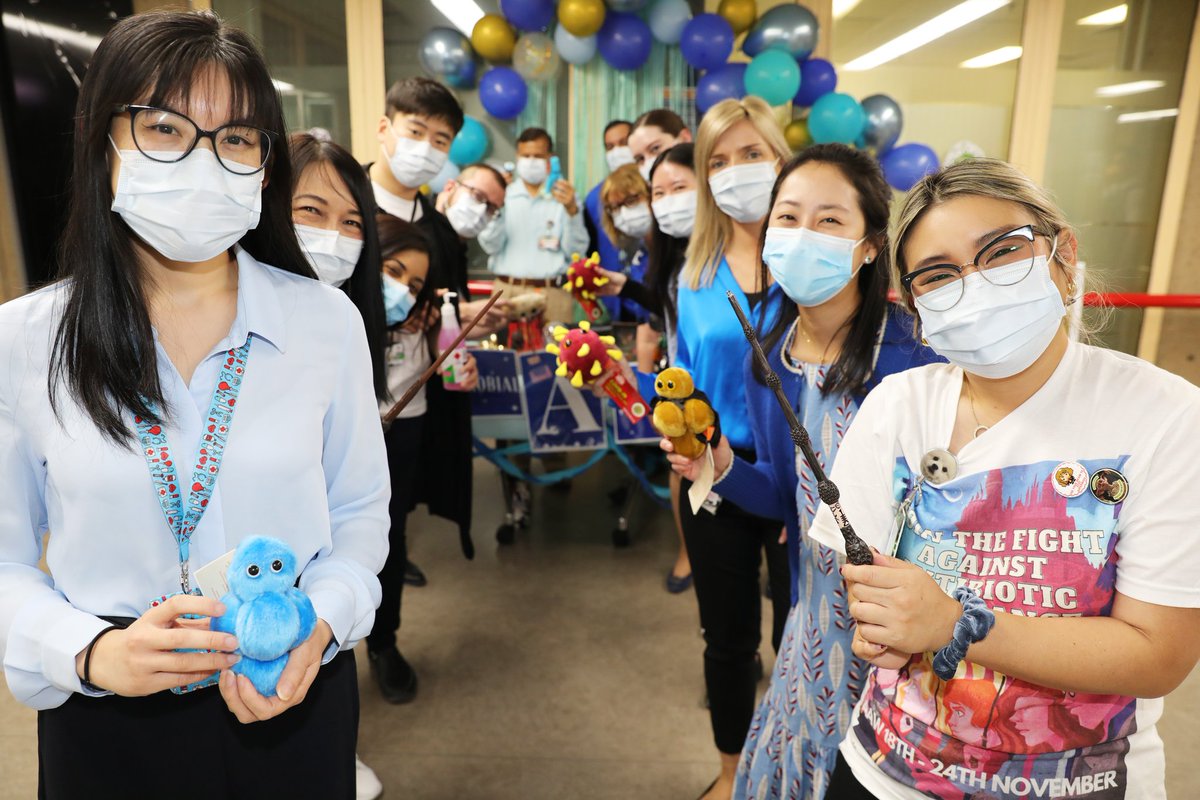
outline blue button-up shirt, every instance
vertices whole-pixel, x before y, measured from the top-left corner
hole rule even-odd
[[[568,214],[565,207],[550,195],[540,190],[536,197],[529,194],[523,181],[517,179],[507,187],[505,205],[501,212],[476,238],[489,257],[489,269],[499,277],[540,279],[556,277],[565,273],[573,254],[585,254],[589,239],[581,207],[574,216]]]
[[[190,542],[192,570],[227,552],[249,535],[266,535],[286,541],[296,553],[301,586],[343,650],[369,633],[381,593],[376,574],[386,560],[390,485],[371,375],[370,357],[361,316],[344,294],[312,280],[267,267],[242,250],[238,255],[238,312],[226,339],[216,345],[186,385],[161,346],[156,346],[159,377],[170,413],[164,428],[182,475],[190,476],[223,355],[254,337],[218,481],[206,511]],[[152,598],[179,591],[179,554],[139,447],[114,447],[62,389],[57,418],[47,400],[48,354],[67,290],[62,282],[0,306],[0,641],[8,687],[20,701],[38,709],[57,707],[82,688],[75,669],[75,657],[106,624],[99,616],[140,617]],[[38,569],[43,533],[52,530],[46,554],[50,576]]]

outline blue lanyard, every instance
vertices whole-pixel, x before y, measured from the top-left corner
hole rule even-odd
[[[180,583],[183,593],[190,593],[189,562],[189,548],[190,540],[208,505],[216,483],[238,396],[245,373],[252,336],[240,347],[228,351],[222,364],[205,423],[205,428],[198,445],[185,508],[174,460],[162,426],[138,416],[134,417],[143,453],[169,529],[178,544],[180,568]]]

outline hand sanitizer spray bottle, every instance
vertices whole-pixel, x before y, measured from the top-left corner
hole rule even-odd
[[[451,346],[459,334],[461,329],[453,301],[456,296],[455,292],[445,292],[441,311],[441,327],[438,337],[438,351],[443,352]],[[459,345],[445,360],[440,369],[445,389],[457,391],[463,390],[458,381],[459,374],[466,362],[467,352],[465,346]]]

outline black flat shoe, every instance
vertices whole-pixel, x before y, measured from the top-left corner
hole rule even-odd
[[[421,569],[411,561],[407,561],[404,576],[404,581],[405,585],[416,587],[423,587],[427,585],[427,578]]]
[[[410,702],[415,698],[417,690],[417,674],[396,648],[392,647],[378,652],[368,651],[371,671],[379,686],[384,699],[393,704],[404,704]]]
[[[713,781],[697,798],[697,800],[702,800],[715,786],[719,779],[719,778]]]

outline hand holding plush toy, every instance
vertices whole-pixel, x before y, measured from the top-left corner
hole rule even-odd
[[[656,397],[652,400],[653,413],[652,420],[656,429],[672,442],[674,451],[690,459],[698,459],[709,445],[715,446],[720,440],[719,417],[704,393],[695,389],[692,377],[686,370],[672,366],[660,372],[656,378],[655,385]]]
[[[557,356],[558,364],[556,374],[562,377],[570,376],[570,384],[577,389],[596,381],[607,372],[614,361],[623,359],[623,353],[615,346],[615,339],[611,336],[602,336],[592,330],[589,322],[583,320],[576,329],[556,328],[553,333],[556,343],[547,345],[547,351]],[[604,389],[634,424],[646,416],[647,406],[634,385],[618,372],[610,375],[602,385]]]
[[[212,620],[211,629],[237,636],[241,660],[231,667],[232,671],[246,676],[262,696],[271,697],[276,694],[276,686],[287,663],[290,651],[308,639],[318,620],[309,598],[294,586],[296,578],[296,558],[290,547],[282,541],[266,537],[251,537],[242,542],[237,549],[228,571],[229,592],[220,600],[226,607],[226,614]]]
[[[597,301],[599,289],[609,283],[609,278],[605,277],[600,269],[598,252],[594,252],[591,256],[584,260],[579,253],[572,253],[572,262],[566,271],[567,279],[565,287],[574,297],[584,310],[590,321],[597,321],[604,311]]]

